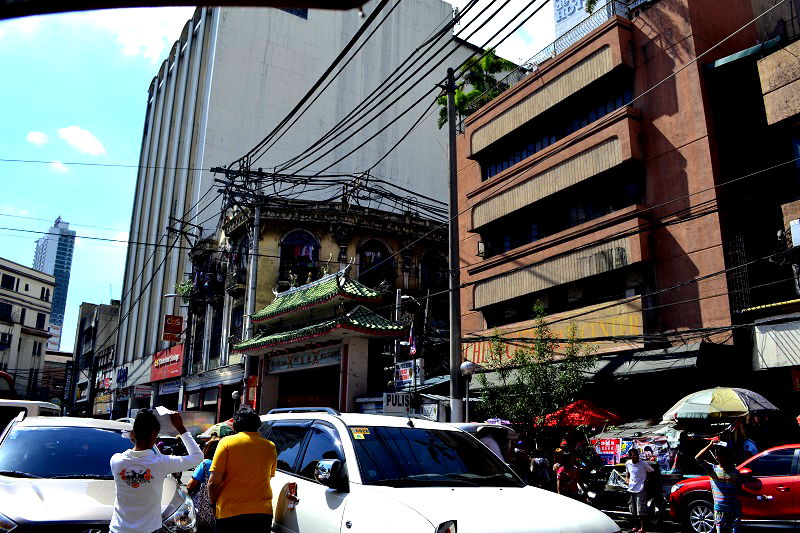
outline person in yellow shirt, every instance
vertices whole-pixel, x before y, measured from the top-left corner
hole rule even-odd
[[[219,443],[210,468],[210,476],[208,482],[209,499],[215,507],[216,525],[216,533],[239,532],[270,532],[273,517],[272,496],[270,481],[275,474],[277,457],[275,445],[270,441],[261,437],[258,431],[261,421],[257,413],[250,407],[242,407],[234,416],[233,421],[234,435],[224,437]]]

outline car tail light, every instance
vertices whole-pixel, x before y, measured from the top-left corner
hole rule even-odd
[[[440,525],[438,529],[437,528],[437,533],[457,533],[456,521],[449,521]]]

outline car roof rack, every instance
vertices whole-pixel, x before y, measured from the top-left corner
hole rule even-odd
[[[279,408],[271,409],[267,414],[301,413],[316,412],[323,412],[332,415],[336,416],[340,416],[341,414],[338,410],[328,407],[295,407],[293,408]]]

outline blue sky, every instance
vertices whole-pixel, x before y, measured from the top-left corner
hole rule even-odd
[[[80,235],[127,240],[136,175],[136,168],[91,167],[69,163],[125,164],[134,167],[138,161],[148,86],[194,8],[173,8],[112,10],[41,16],[0,22],[0,69],[4,80],[0,87],[3,126],[0,130],[0,159],[46,161],[40,164],[0,161],[0,227],[46,231],[59,215]],[[98,242],[80,238],[76,241],[61,347],[65,352],[73,350],[77,311],[81,302],[103,303],[120,298],[126,250],[126,244]],[[501,55],[515,61],[525,61],[553,39],[553,10],[549,4],[527,25],[498,49]],[[38,235],[0,229],[0,256],[30,267]],[[480,45],[507,19],[493,21],[472,40]],[[527,5],[529,0],[513,0],[507,9],[508,14]],[[455,7],[462,7],[468,0],[454,0]]]
[[[46,231],[59,214],[80,235],[127,240],[136,175],[135,168],[90,167],[67,164],[71,162],[137,164],[147,93],[151,79],[194,8],[158,9],[119,10],[44,16],[0,22],[0,67],[4,80],[0,87],[0,100],[3,104],[3,126],[0,130],[0,158],[53,161],[62,163],[37,164],[0,162],[0,227]],[[61,350],[72,351],[78,306],[84,301],[105,303],[120,296],[126,248],[124,244],[100,243],[78,238],[74,254]],[[31,266],[37,235],[0,229],[0,256]]]

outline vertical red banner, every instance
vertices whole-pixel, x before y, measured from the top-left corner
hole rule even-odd
[[[246,383],[247,383],[245,403],[255,409],[257,408],[257,398],[258,376],[248,376]]]

